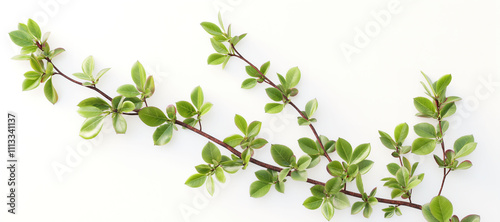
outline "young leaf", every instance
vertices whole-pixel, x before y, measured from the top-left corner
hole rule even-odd
[[[238,128],[243,134],[247,135],[247,123],[245,119],[241,116],[237,114],[236,114],[234,118],[234,120],[235,124]]]
[[[281,92],[277,89],[273,87],[268,87],[270,88],[266,88],[266,92],[270,99],[273,99],[271,100],[279,102],[283,100],[283,96]]]
[[[450,83],[452,79],[452,76],[449,74],[442,76],[436,83],[436,92],[439,96],[443,92]]]
[[[138,114],[140,118],[146,125],[154,127],[162,124],[166,121],[168,120],[164,113],[158,108],[150,106],[151,107],[146,107],[140,110]]]
[[[402,123],[397,126],[396,127],[394,131],[394,135],[395,137],[396,143],[401,143],[401,145],[406,138],[408,134],[409,130],[408,124],[406,123]]]
[[[436,138],[436,130],[433,125],[432,125],[428,123],[419,123],[414,126],[414,130],[416,134],[422,137],[427,138]]]
[[[293,151],[289,148],[283,145],[273,144],[271,147],[271,153],[272,157],[276,163],[280,165],[280,166],[287,167],[291,166],[292,163]]]
[[[192,91],[191,96],[191,100],[195,107],[199,110],[201,109],[201,107],[204,103],[204,97],[203,92],[200,86],[198,86]]]
[[[300,171],[296,170],[291,173],[291,175],[292,179],[298,181],[305,181],[303,182],[307,181],[307,172],[304,170]]]
[[[208,192],[212,197],[215,191],[215,186],[214,181],[212,176],[211,175],[207,177],[206,186],[206,188]]]
[[[430,204],[430,209],[431,213],[438,221],[443,222],[447,222],[452,217],[453,211],[453,207],[450,201],[444,197],[442,196],[437,196],[432,199],[432,200]]]
[[[477,143],[473,142],[465,144],[457,153],[456,152],[455,158],[460,158],[466,156],[470,154],[476,149]]]
[[[329,194],[331,195],[336,194],[341,190],[343,186],[343,182],[341,178],[340,177],[336,177],[327,181],[325,185],[325,191]]]
[[[306,114],[308,118],[311,118],[312,116],[316,111],[318,107],[318,103],[316,99],[312,99],[314,100],[311,100],[306,104],[305,109]]]
[[[246,89],[250,89],[256,86],[257,82],[257,80],[253,78],[249,78],[245,80],[242,83],[241,88]]]
[[[96,78],[95,78],[97,82],[108,70],[109,72],[110,68],[105,68],[101,70],[100,70],[96,76]]]
[[[321,207],[321,211],[324,217],[329,221],[331,220],[334,214],[334,210],[333,203],[330,201],[326,200]]]
[[[209,112],[213,105],[212,103],[208,102],[204,104],[203,104],[200,109],[200,114],[198,115],[202,116]]]
[[[254,121],[250,123],[245,134],[249,137],[254,137],[258,135],[261,129],[261,127],[262,123],[258,121]]]
[[[187,185],[194,188],[201,187],[205,182],[207,178],[207,175],[199,174],[195,174],[191,176],[190,176],[185,183]]]
[[[362,144],[355,148],[355,149],[353,152],[351,159],[351,164],[356,164],[367,158],[370,153],[371,149],[371,148],[370,144]]]
[[[356,202],[352,205],[351,211],[351,215],[357,214],[358,213],[362,211],[360,210],[363,210],[365,206],[365,203],[360,201]]]
[[[250,186],[250,196],[256,198],[262,197],[268,193],[272,185],[272,184],[266,182],[260,181],[254,181]]]
[[[219,166],[219,167],[216,168],[215,173],[216,178],[219,182],[224,183],[225,183],[226,179],[223,168]]]
[[[146,91],[145,90],[146,76],[146,72],[142,64],[138,61],[136,61],[133,66],[131,70],[131,72],[132,78],[137,87],[138,90],[142,92]]]
[[[98,116],[102,114],[103,112],[102,110],[96,107],[92,106],[82,106],[76,111],[83,117],[88,118]]]
[[[261,78],[261,76],[258,71],[251,66],[247,66],[246,65],[245,70],[249,76],[259,78]]]
[[[153,132],[153,137],[154,145],[161,146],[166,144],[171,140],[173,133],[174,126],[172,123],[168,123],[163,125],[162,125],[156,129],[154,133]]]
[[[304,137],[304,138],[299,139],[298,142],[299,147],[301,148],[303,152],[307,153],[309,155],[315,155],[320,154],[320,152],[315,141],[309,138]]]
[[[213,38],[210,39],[212,45],[216,52],[223,54],[228,54],[229,52],[225,45],[222,43],[218,41]]]
[[[366,159],[362,161],[357,164],[358,168],[360,174],[363,175],[367,173],[372,167],[374,163],[374,162],[370,160],[366,160]]]
[[[130,84],[126,84],[121,86],[117,89],[117,93],[124,96],[125,97],[135,97],[139,95],[140,95],[140,93],[136,88],[136,87]]]
[[[225,138],[223,142],[231,146],[232,147],[234,147],[239,146],[243,139],[243,136],[235,134],[235,135],[230,136],[226,138]]]
[[[295,87],[299,82],[301,77],[300,69],[299,71],[298,67],[293,67],[287,72],[286,77],[286,81],[288,84],[287,88],[291,88]]]
[[[284,106],[283,104],[275,103],[269,103],[265,105],[265,112],[271,114],[275,114],[281,112],[283,110]]]
[[[52,79],[51,77],[46,83],[44,87],[44,93],[47,99],[53,104],[55,104],[58,100],[58,95],[54,87],[53,88]]]
[[[434,150],[436,146],[436,141],[435,139],[425,138],[417,138],[412,144],[412,152],[418,155],[425,155],[429,154],[434,151]]]
[[[345,140],[341,138],[340,137],[336,143],[336,149],[340,157],[347,162],[350,163],[352,154],[352,148],[350,144]]]
[[[32,37],[26,32],[21,30],[17,30],[9,33],[9,35],[12,41],[17,45],[21,47],[24,47],[34,45],[34,43]]]
[[[297,170],[300,171],[306,170],[309,166],[312,160],[312,158],[310,156],[306,155],[302,156],[297,160]]]
[[[455,141],[453,149],[457,154],[466,144],[474,142],[474,138],[473,135],[466,135],[461,137]]]
[[[209,142],[204,146],[204,147],[202,151],[202,157],[204,161],[210,164],[218,164],[221,160],[222,157],[220,151],[213,143]]]
[[[41,32],[40,28],[36,22],[31,19],[29,19],[27,23],[27,26],[30,33],[36,38],[40,40],[41,38]]]
[[[100,109],[104,111],[105,110],[110,109],[111,107],[106,101],[98,97],[91,97],[81,101],[77,106],[81,107],[88,106],[93,106]]]
[[[414,98],[414,104],[416,109],[422,114],[426,116],[431,117],[435,114],[436,111],[434,105],[429,99],[422,97],[418,97]]]
[[[126,132],[127,128],[127,124],[125,119],[122,115],[117,113],[113,113],[112,118],[113,127],[114,127],[116,133],[119,134],[123,134]]]
[[[194,116],[197,113],[195,108],[194,108],[192,104],[186,101],[180,101],[176,103],[177,110],[180,115],[185,118],[189,118]]]
[[[40,64],[40,61],[36,59],[33,55],[32,53],[32,56],[30,58],[30,64],[34,71],[41,73],[44,73],[44,71],[42,67],[42,64]]]
[[[480,222],[480,216],[478,215],[469,215],[465,217],[464,217],[461,222]]]
[[[83,61],[82,66],[83,73],[90,77],[93,81],[93,75],[92,75],[95,65],[94,59],[93,56],[89,56]]]
[[[98,134],[102,128],[103,124],[103,119],[104,121],[105,116],[95,116],[97,117],[92,117],[85,120],[80,130],[80,136],[85,139],[91,139],[98,135]]]
[[[270,61],[269,61],[265,63],[260,67],[261,74],[262,73],[263,75],[267,75],[266,74],[270,65]]]
[[[340,162],[335,160],[329,163],[328,163],[327,167],[328,171],[331,175],[336,177],[340,176],[344,173],[344,169],[341,163]]]
[[[322,205],[323,199],[315,196],[312,196],[308,198],[303,202],[303,206],[307,208],[308,209],[313,210],[317,209]]]
[[[224,63],[229,56],[227,55],[220,54],[216,53],[210,54],[207,60],[207,64],[212,65],[218,65]]]
[[[211,35],[216,36],[222,35],[223,34],[219,27],[215,24],[210,22],[203,22],[200,24],[205,31]]]

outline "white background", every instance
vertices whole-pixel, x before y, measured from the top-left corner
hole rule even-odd
[[[412,98],[423,95],[421,70],[435,80],[446,73],[454,76],[447,94],[465,98],[458,105],[457,115],[449,119],[452,125],[445,139],[446,148],[452,148],[453,141],[463,135],[473,134],[478,144],[476,151],[468,157],[474,165],[470,170],[453,172],[449,175],[443,194],[454,203],[454,213],[462,217],[471,213],[481,214],[483,221],[494,221],[497,215],[499,191],[498,174],[500,110],[499,35],[499,8],[495,1],[424,1],[388,0],[343,2],[317,1],[211,0],[207,1],[108,1],[36,0],[32,1],[3,1],[1,9],[2,114],[2,126],[6,125],[7,111],[15,113],[18,119],[18,207],[16,216],[6,214],[7,176],[5,166],[0,169],[1,221],[273,221],[325,221],[320,211],[306,210],[301,203],[310,195],[309,184],[292,181],[287,182],[285,195],[273,190],[265,197],[257,199],[249,197],[248,186],[256,179],[253,172],[261,168],[254,166],[229,177],[225,185],[217,187],[215,197],[208,197],[204,188],[194,189],[184,185],[185,180],[195,172],[194,166],[201,163],[201,149],[208,140],[188,131],[180,130],[166,147],[154,147],[151,136],[154,129],[143,124],[135,117],[127,117],[128,130],[126,135],[116,135],[108,122],[98,138],[86,142],[77,135],[84,119],[76,113],[78,102],[88,97],[97,96],[95,92],[75,85],[58,76],[53,80],[59,95],[59,102],[53,106],[44,97],[42,87],[26,92],[20,91],[24,73],[30,69],[28,63],[10,60],[20,49],[11,43],[7,33],[17,28],[17,23],[34,17],[44,30],[52,33],[49,41],[52,47],[64,47],[67,51],[53,61],[67,75],[80,71],[81,63],[88,55],[94,55],[97,69],[112,67],[98,86],[113,97],[119,85],[131,83],[130,67],[138,59],[156,79],[156,93],[148,104],[163,108],[180,100],[188,100],[191,90],[198,85],[202,86],[206,99],[214,104],[212,111],[204,117],[204,130],[220,139],[238,132],[232,121],[235,113],[241,114],[248,120],[263,121],[262,135],[272,143],[289,145],[301,156],[296,140],[302,137],[313,137],[308,128],[296,126],[296,112],[289,106],[279,115],[265,114],[263,107],[269,100],[262,84],[251,90],[239,89],[246,76],[243,62],[232,59],[226,69],[206,65],[206,57],[213,52],[208,36],[198,23],[205,21],[217,22],[217,12],[221,10],[226,24],[233,23],[233,33],[250,33],[239,45],[239,51],[258,66],[271,59],[270,78],[277,82],[275,72],[284,73],[293,66],[298,66],[302,72],[299,95],[293,99],[301,109],[311,98],[317,98],[319,103],[317,131],[333,139],[343,137],[356,146],[362,143],[372,143],[370,158],[376,162],[372,170],[364,177],[365,189],[378,188],[378,197],[390,198],[390,190],[384,187],[380,179],[389,175],[384,165],[395,160],[379,141],[377,129],[391,133],[397,124],[406,122],[411,126],[426,120],[416,117]],[[410,161],[420,161],[419,173],[426,173],[424,181],[414,191],[414,202],[424,204],[437,194],[442,175],[431,156],[410,156]],[[386,221],[424,221],[420,211],[402,207],[403,215]],[[350,209],[335,212],[334,221],[367,221],[361,214],[350,216]],[[330,177],[323,170],[326,163],[324,158],[322,164],[309,173],[310,177],[325,181]],[[388,205],[380,204],[375,207],[370,221],[384,221],[382,209]],[[256,158],[272,163],[268,146],[256,153]],[[359,31],[366,33],[370,34],[364,45],[354,44]],[[358,48],[357,52],[347,57],[340,48],[347,44]],[[390,4],[397,6],[384,21],[377,20],[377,15],[387,12]],[[58,174],[53,166],[65,166],[67,171]],[[407,144],[417,138],[411,129]],[[2,151],[2,162],[6,160],[6,152]],[[356,190],[354,183],[348,189]]]

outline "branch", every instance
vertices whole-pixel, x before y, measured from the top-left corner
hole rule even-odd
[[[307,120],[310,118],[306,117],[303,113],[281,90],[281,89],[263,74],[258,68],[239,53],[232,43],[231,44],[232,48],[236,54],[229,54],[227,55],[233,56],[240,59],[249,65],[258,72],[265,82],[274,88],[278,89],[282,94],[282,95],[287,103],[288,102],[299,114],[303,118]],[[309,125],[320,146],[323,151],[324,155],[330,163],[332,160],[326,151],[322,142],[315,128],[311,122]]]

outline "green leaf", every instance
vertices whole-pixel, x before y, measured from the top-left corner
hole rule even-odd
[[[312,116],[316,111],[318,107],[318,104],[317,99],[312,99],[314,100],[311,100],[306,104],[305,109],[306,114],[308,118],[311,118]]]
[[[273,87],[268,87],[270,88],[266,88],[266,92],[270,99],[273,99],[271,100],[279,102],[283,100],[283,96],[281,92],[277,89]]]
[[[107,72],[111,69],[109,68],[105,68],[101,70],[100,70],[96,76],[96,78],[95,78],[97,82],[106,72]]]
[[[38,39],[41,39],[41,32],[40,28],[36,22],[31,19],[29,19],[27,23],[27,26],[30,33]]]
[[[283,193],[285,192],[285,183],[283,182],[277,181],[275,184],[275,188],[278,192]]]
[[[223,142],[227,144],[232,147],[236,147],[236,146],[240,145],[240,144],[243,140],[244,139],[243,136],[235,134],[235,135],[230,136],[226,138],[225,138]]]
[[[247,66],[246,65],[245,70],[249,76],[253,77],[260,78],[262,77],[258,71],[254,68],[251,66]]]
[[[146,72],[142,64],[138,61],[136,61],[132,67],[131,71],[131,75],[133,80],[136,85],[137,89],[142,92],[145,92],[146,75]]]
[[[135,97],[139,95],[140,95],[140,93],[136,88],[135,86],[130,84],[125,84],[127,85],[123,85],[118,88],[117,91],[120,95],[122,95],[126,97]]]
[[[329,194],[331,195],[336,194],[343,188],[343,182],[341,178],[340,177],[336,177],[327,181],[325,185],[325,191]]]
[[[344,160],[349,163],[350,163],[351,158],[352,154],[352,148],[350,144],[345,140],[341,138],[340,137],[336,143],[336,149],[339,156]]]
[[[320,198],[326,197],[325,191],[325,187],[321,185],[316,185],[310,188],[310,189],[313,196]]]
[[[450,116],[456,113],[457,108],[455,104],[456,103],[448,103],[442,106],[444,107],[441,108],[441,112],[440,114],[442,118],[445,118]]]
[[[283,145],[273,144],[271,147],[271,153],[272,157],[276,163],[280,165],[280,166],[287,167],[291,166],[292,163],[293,151],[289,148]]]
[[[202,157],[205,162],[211,164],[218,164],[221,160],[222,157],[220,151],[212,142],[208,142],[204,147],[202,151]]]
[[[333,197],[333,205],[335,208],[341,210],[350,207],[350,203],[348,197],[343,193],[337,192],[339,193],[334,194]]]
[[[299,139],[298,142],[299,147],[301,148],[303,152],[307,153],[309,155],[315,155],[320,154],[320,152],[317,146],[315,141],[309,138],[304,137],[304,138]]]
[[[454,151],[458,153],[466,144],[474,142],[474,138],[473,135],[465,135],[467,136],[463,136],[456,140],[454,144]]]
[[[389,163],[387,166],[388,171],[393,175],[397,175],[396,174],[401,167],[398,164],[394,163]]]
[[[63,48],[57,48],[53,50],[53,55],[52,52],[50,57],[53,58],[58,55],[64,52],[66,50]]]
[[[198,86],[192,91],[191,96],[191,100],[195,107],[196,107],[199,111],[204,103],[204,95],[202,90],[200,86]]]
[[[219,27],[215,24],[210,22],[203,22],[200,24],[205,31],[211,35],[216,36],[222,35],[223,34]]]
[[[330,201],[325,201],[321,207],[321,211],[324,217],[329,221],[331,220],[334,214],[334,210],[333,203]]]
[[[265,106],[265,112],[271,114],[275,114],[281,112],[283,110],[284,106],[283,104],[275,103],[267,103]]]
[[[28,60],[30,59],[30,55],[26,55],[20,54],[22,55],[17,55],[12,57],[11,59],[16,60]]]
[[[215,171],[215,175],[217,180],[222,183],[225,183],[226,179],[224,172],[222,167],[217,167]]]
[[[298,67],[294,67],[290,69],[289,70],[286,75],[286,81],[288,84],[287,88],[292,88],[296,86],[299,82],[301,77],[301,73]]]
[[[379,130],[380,137],[381,143],[385,146],[390,149],[395,150],[396,142],[392,139],[390,135],[385,132]]]
[[[89,56],[83,61],[82,66],[83,73],[90,77],[93,81],[93,75],[92,75],[95,65],[94,59],[93,56]]]
[[[357,164],[359,172],[359,173],[363,175],[367,173],[372,167],[374,163],[374,162],[370,160],[366,160],[366,159],[362,161]]]
[[[298,171],[300,170],[296,170],[291,173],[292,180],[293,179],[297,181],[303,181],[303,182],[307,181],[307,172],[304,170]]]
[[[365,208],[363,212],[363,216],[366,218],[369,218],[371,215],[373,211],[373,209],[369,204],[365,204]]]
[[[320,207],[321,207],[323,200],[323,198],[321,198],[314,196],[312,196],[308,198],[303,202],[303,206],[307,208],[307,209],[314,210],[319,208]]]
[[[371,149],[371,148],[370,144],[366,143],[368,144],[362,144],[355,148],[355,149],[352,154],[351,160],[351,164],[356,164],[367,158],[370,153]]]
[[[93,106],[102,110],[106,110],[111,108],[111,106],[104,100],[98,97],[91,97],[81,101],[77,106],[81,107],[88,106]]]
[[[470,154],[476,149],[477,143],[473,142],[466,144],[456,152],[455,158],[460,158],[466,156]]]
[[[451,217],[452,217],[453,211],[453,207],[450,201],[444,197],[442,196],[437,196],[432,199],[432,200],[429,206],[432,214],[438,221],[443,222],[448,222]]]
[[[53,88],[52,79],[51,77],[46,83],[44,87],[44,93],[47,99],[53,104],[55,104],[56,103],[58,99],[58,95],[54,87]]]
[[[356,185],[358,189],[358,190],[362,195],[364,192],[364,188],[361,175],[359,173],[356,177]]]
[[[335,160],[329,163],[328,163],[327,167],[328,171],[332,176],[336,176],[336,177],[340,176],[344,173],[344,169],[341,163],[340,162]]]
[[[272,185],[272,184],[266,182],[260,181],[254,181],[250,186],[250,196],[256,198],[262,197],[268,193]]]
[[[113,113],[112,118],[113,127],[114,127],[116,133],[119,134],[123,134],[126,132],[127,128],[127,124],[125,119],[121,114]]]
[[[189,118],[194,116],[197,112],[195,108],[194,108],[192,104],[186,101],[180,101],[176,103],[177,110],[180,115],[185,118]]]
[[[450,83],[452,79],[452,76],[449,74],[442,76],[436,83],[436,92],[439,96],[443,92]]]
[[[21,54],[30,54],[36,52],[36,50],[39,48],[35,45],[31,45],[31,46],[22,47],[21,52]]]
[[[250,89],[256,86],[257,82],[257,80],[253,78],[249,78],[245,80],[242,83],[241,88],[246,89]]]
[[[409,178],[409,171],[405,167],[401,167],[396,174],[396,179],[398,183],[402,186],[406,186],[408,182]]]
[[[254,137],[258,135],[261,129],[261,127],[262,123],[258,121],[254,121],[250,123],[245,134],[249,137]]]
[[[461,222],[480,222],[480,216],[478,215],[469,215],[465,217],[464,217]]]
[[[455,168],[458,170],[465,170],[470,168],[471,166],[472,168],[472,163],[468,160],[462,162]]]
[[[288,173],[292,170],[289,168],[286,168],[282,169],[279,173],[278,177],[278,181],[284,181],[284,180],[288,175]]]
[[[201,164],[196,166],[195,165],[195,169],[196,169],[198,173],[203,174],[207,174],[211,171],[211,167],[209,165],[205,164]]]
[[[129,101],[125,101],[122,103],[122,107],[117,111],[122,112],[130,112],[134,110],[136,106],[135,105],[133,102]]]
[[[302,156],[297,160],[297,170],[301,171],[307,169],[309,166],[312,160],[313,159],[309,156],[306,155]]]
[[[216,52],[217,51],[219,53],[224,54],[228,54],[229,52],[225,45],[222,43],[218,41],[213,38],[210,39],[212,45]]]
[[[34,71],[41,73],[44,73],[44,71],[42,67],[42,63],[41,65],[39,60],[38,60],[32,55],[30,58],[30,64]]]
[[[201,106],[200,113],[199,115],[202,116],[209,112],[211,109],[213,105],[213,104],[208,102],[206,103]]]
[[[191,176],[190,176],[185,183],[187,185],[194,188],[201,187],[205,182],[207,178],[207,176],[202,174],[195,174]]]
[[[271,173],[269,171],[265,170],[260,170],[255,172],[256,177],[261,181],[269,183],[272,183],[273,181],[273,177]]]
[[[207,64],[212,65],[218,65],[224,63],[224,62],[229,56],[221,54],[215,53],[214,53],[210,55],[209,56],[207,60]]]
[[[408,134],[409,130],[408,124],[406,123],[402,123],[395,127],[394,133],[395,139],[397,144],[398,143],[402,144],[406,138]]]
[[[144,86],[145,92],[145,97],[148,98],[155,92],[155,87],[154,80],[153,76],[148,76],[146,80],[145,87]]]
[[[212,197],[215,191],[215,186],[214,181],[212,176],[211,175],[207,177],[206,186],[206,188],[208,192]]]
[[[351,211],[351,215],[357,214],[358,213],[362,211],[365,206],[365,203],[363,202],[357,201],[359,202],[355,202],[352,206]]]
[[[427,138],[436,138],[436,130],[433,125],[432,125],[428,123],[419,123],[414,126],[414,130],[416,134],[422,137]]]
[[[425,138],[417,138],[412,144],[412,152],[418,155],[425,155],[429,154],[433,152],[436,146],[436,141],[435,139]]]
[[[150,106],[142,109],[138,113],[140,118],[146,125],[154,127],[162,124],[166,121],[168,120],[164,113],[159,109],[160,108]]]
[[[265,63],[260,67],[260,72],[264,75],[266,75],[269,67],[270,65],[270,61],[269,61]]]
[[[9,33],[9,35],[12,41],[17,45],[21,47],[24,47],[34,45],[34,43],[32,37],[26,32],[21,30],[17,30]]]
[[[105,117],[106,116],[95,116],[97,117],[92,117],[85,120],[80,130],[80,136],[85,139],[91,139],[98,135],[98,134],[101,130],[103,125],[103,121]]]
[[[415,98],[414,99],[414,104],[416,109],[422,114],[429,117],[435,116],[434,115],[436,111],[433,103],[428,99],[424,97],[417,97]]]
[[[441,222],[441,221],[437,219],[432,215],[430,207],[430,204],[426,204],[422,206],[422,213],[427,222]]]
[[[40,78],[34,79],[25,79],[23,82],[23,91],[26,91],[34,89],[40,85],[41,76]]]
[[[153,132],[153,137],[154,145],[161,146],[166,144],[171,140],[173,133],[174,126],[172,123],[168,123],[163,125],[162,125],[156,129],[154,133]]]
[[[234,120],[235,124],[238,128],[243,134],[247,135],[247,123],[245,119],[241,116],[237,114],[236,114],[234,118]]]
[[[88,118],[98,116],[102,114],[103,112],[102,110],[94,106],[83,106],[79,108],[77,112],[83,117]]]

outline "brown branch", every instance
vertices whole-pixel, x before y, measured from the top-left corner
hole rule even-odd
[[[249,61],[239,53],[232,43],[231,44],[232,48],[236,54],[229,54],[227,55],[233,56],[240,59],[249,65],[258,72],[263,80],[267,83],[274,88],[278,89],[282,94],[282,95],[286,102],[287,102],[298,112],[301,117],[307,120],[309,119],[308,117],[304,115],[302,111],[289,99],[281,89],[263,74],[254,64]],[[311,122],[309,125],[320,146],[325,156],[329,162],[332,162],[332,160],[326,151],[323,144],[320,139],[318,134],[315,128]]]

